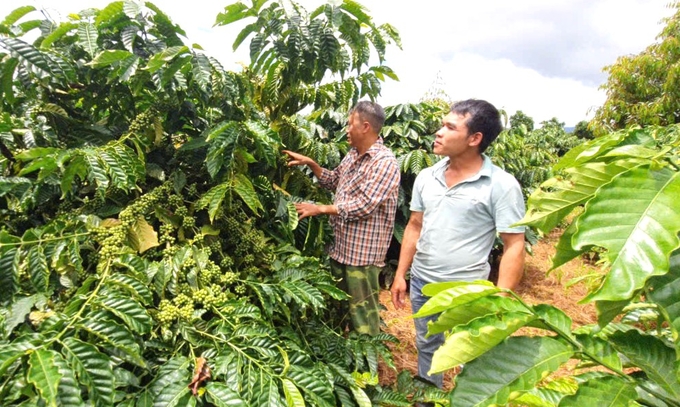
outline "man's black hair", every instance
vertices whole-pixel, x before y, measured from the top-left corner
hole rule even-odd
[[[379,135],[385,121],[385,113],[383,108],[379,104],[369,101],[360,101],[350,110],[350,114],[357,112],[363,121],[364,120],[368,122],[376,133]]]
[[[467,99],[469,100],[460,101],[453,104],[450,109],[451,113],[457,114],[467,118],[466,123],[470,135],[480,132],[483,137],[479,145],[479,150],[482,154],[497,137],[503,129],[499,111],[491,104],[487,101],[475,99]]]

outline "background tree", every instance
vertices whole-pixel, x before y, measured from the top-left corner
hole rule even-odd
[[[509,118],[510,128],[512,130],[518,130],[523,124],[525,127],[527,132],[531,132],[534,128],[534,119],[528,116],[520,110],[519,110]]]
[[[619,57],[614,64],[603,69],[609,74],[607,81],[602,87],[608,96],[603,105],[597,109],[593,122],[595,135],[599,135],[633,125],[667,125],[680,122],[680,2],[675,2],[669,6],[677,10],[675,14],[665,20],[665,26],[658,36],[656,42],[637,55]]]
[[[589,125],[589,121],[581,121],[576,124],[573,133],[573,135],[582,140],[590,140],[594,138],[594,134],[592,130]]]

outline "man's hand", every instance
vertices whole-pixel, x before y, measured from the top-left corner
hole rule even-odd
[[[298,214],[298,219],[303,219],[310,216],[316,216],[322,213],[322,206],[312,203],[308,203],[303,202],[303,203],[295,203],[296,210]]]
[[[316,163],[312,159],[304,155],[287,150],[282,150],[282,153],[288,155],[289,159],[288,166],[310,165]]]
[[[405,300],[407,284],[404,278],[400,276],[395,276],[395,278],[390,289],[392,298],[392,302],[396,309],[402,309],[405,305]]]

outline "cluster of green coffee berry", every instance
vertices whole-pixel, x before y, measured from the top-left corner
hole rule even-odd
[[[160,302],[158,311],[156,314],[156,318],[161,326],[166,328],[171,325],[174,321],[179,320],[189,321],[192,319],[194,311],[193,303],[190,299],[188,302],[182,301],[170,301],[165,299]],[[178,296],[175,300],[177,300]]]
[[[137,135],[143,135],[153,127],[154,121],[154,117],[159,113],[154,109],[148,109],[142,112],[137,115],[130,125],[128,129],[129,133]]]
[[[98,227],[91,230],[91,235],[95,241],[99,243],[100,247],[97,258],[93,258],[88,260],[108,260],[120,254],[126,245],[127,235],[127,229],[121,224],[110,227]]]
[[[160,231],[159,244],[166,244],[171,245],[175,243],[176,239],[173,234],[174,232],[174,228],[171,224],[163,223],[160,227]]]
[[[172,187],[170,183],[166,182],[148,193],[142,196],[132,204],[121,211],[119,215],[119,219],[125,227],[129,227],[133,225],[138,218],[146,216],[149,213],[154,209],[155,204],[163,200],[169,193]]]
[[[211,284],[215,281],[219,281],[222,273],[219,266],[209,261],[207,266],[203,268],[199,271],[199,283],[204,286]]]
[[[192,295],[193,295],[194,304],[202,304],[206,308],[220,305],[228,300],[228,293],[222,290],[222,289],[219,285],[213,284],[208,287],[204,287],[193,291]]]

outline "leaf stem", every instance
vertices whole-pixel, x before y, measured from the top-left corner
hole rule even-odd
[[[54,337],[49,340],[48,343],[51,343],[58,340],[62,336],[76,323],[80,321],[80,317],[86,308],[89,304],[97,295],[99,291],[109,275],[111,263],[111,259],[107,259],[105,264],[103,273],[97,285],[90,295],[80,308],[76,314],[72,317],[66,327]]]
[[[17,242],[7,243],[0,243],[0,250],[4,247],[26,245],[53,241],[70,239],[75,237],[86,236],[90,235],[92,232],[86,232],[84,233],[76,233],[69,235],[62,235],[57,237],[51,238],[32,240],[23,241],[23,240]]]

